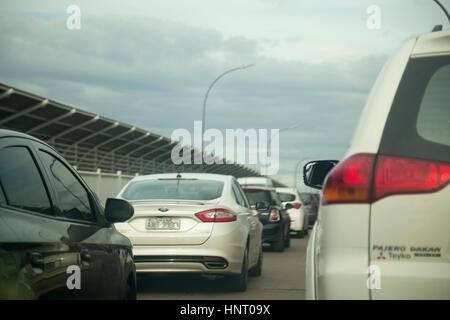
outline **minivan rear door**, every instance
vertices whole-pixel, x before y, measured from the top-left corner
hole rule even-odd
[[[433,56],[411,58],[401,81],[385,126],[376,165],[374,183],[375,200],[371,206],[370,223],[370,268],[369,286],[372,299],[450,299],[450,104],[450,55],[437,55]]]

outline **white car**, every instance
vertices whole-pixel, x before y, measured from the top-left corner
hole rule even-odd
[[[222,175],[195,173],[173,173],[141,176],[133,178],[121,191],[117,197],[129,200],[135,211],[133,218],[124,223],[116,224],[116,228],[131,240],[137,273],[193,273],[228,276],[231,289],[238,291],[246,290],[248,274],[260,276],[262,268],[262,225],[258,218],[252,211],[245,195],[234,177]]]
[[[246,186],[255,186],[272,188],[273,184],[271,179],[266,177],[242,177],[237,179],[237,180],[241,186],[245,187]]]
[[[290,230],[297,233],[298,236],[301,237],[308,235],[309,221],[309,217],[302,202],[299,194],[297,190],[293,188],[276,188],[276,191],[284,207],[289,208],[285,205],[289,204],[290,209],[287,209],[287,213],[289,214],[291,221],[290,226]]]
[[[318,220],[313,229],[307,251],[306,293],[308,299],[450,299],[450,71],[450,31],[436,31],[409,41],[387,62],[374,85],[362,114],[351,144],[343,159],[328,175],[323,185],[322,202],[319,211]],[[308,163],[304,169],[305,184],[320,187],[321,169],[326,162]]]

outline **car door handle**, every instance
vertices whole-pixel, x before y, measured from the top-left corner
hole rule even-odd
[[[43,267],[44,264],[44,260],[42,254],[38,252],[32,252],[30,255],[30,263],[32,267],[36,267],[40,268]]]
[[[82,251],[80,255],[82,261],[89,262],[91,261],[91,257],[90,253],[89,253],[86,251]]]

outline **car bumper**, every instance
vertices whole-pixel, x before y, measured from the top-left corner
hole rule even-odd
[[[304,226],[305,220],[304,213],[298,210],[297,211],[292,213],[290,211],[289,214],[291,220],[290,225],[290,230],[296,232],[301,231],[305,228]]]
[[[315,222],[317,219],[317,214],[310,214],[308,220],[309,218],[309,225],[312,226],[313,226]]]
[[[135,245],[133,248],[133,254],[135,258],[136,271],[138,274],[149,273],[198,273],[216,275],[223,275],[240,274],[242,267],[243,255],[246,242],[246,235],[242,228],[237,228],[230,223],[216,223],[209,239],[201,245],[156,246],[148,245]]]
[[[280,234],[282,231],[282,224],[280,223],[268,223],[263,226],[263,242],[266,243],[271,243],[279,239]]]

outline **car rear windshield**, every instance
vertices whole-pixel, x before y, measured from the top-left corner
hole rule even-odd
[[[409,61],[396,94],[383,134],[379,152],[388,155],[450,162],[450,55],[438,56],[413,58]]]
[[[277,193],[279,197],[282,202],[288,202],[295,201],[296,196],[294,194],[286,193]]]
[[[223,189],[224,183],[225,182],[212,180],[188,179],[154,179],[156,180],[137,181],[132,183],[123,191],[122,198],[130,200],[170,199],[179,200],[212,200],[221,197]]]
[[[251,190],[244,190],[245,193],[251,205],[253,205],[257,203],[258,202],[272,203],[271,191],[263,190],[253,190],[249,189]]]
[[[300,197],[302,201],[305,205],[308,205],[312,203],[313,199],[313,198],[311,193],[300,193]]]

